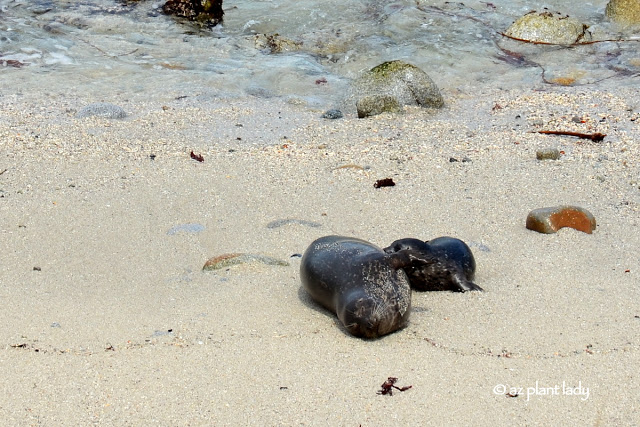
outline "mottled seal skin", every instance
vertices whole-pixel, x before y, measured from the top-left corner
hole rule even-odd
[[[399,253],[405,251],[413,252],[414,261],[404,269],[410,279],[411,287],[418,291],[435,291],[446,290],[460,292],[484,290],[473,282],[475,274],[476,264],[471,250],[462,240],[450,237],[440,237],[426,242],[411,238],[407,238],[394,241],[390,246],[383,250],[387,253]]]
[[[411,306],[411,290],[409,280],[402,267],[411,265],[411,258],[405,253],[386,253],[380,248],[361,239],[339,236],[325,236],[314,241],[305,252],[301,261],[300,274],[303,287],[315,301],[335,313],[347,330],[356,337],[376,338],[398,330],[407,324]]]

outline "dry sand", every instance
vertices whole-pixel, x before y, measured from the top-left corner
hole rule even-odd
[[[447,95],[447,108],[438,112],[409,108],[404,115],[326,120],[317,112],[271,99],[218,100],[204,97],[134,101],[4,94],[0,99],[0,228],[2,239],[0,262],[0,373],[3,393],[0,416],[6,425],[406,425],[637,425],[640,421],[640,336],[639,191],[640,127],[638,91],[610,93],[571,89]],[[383,246],[401,237],[457,236],[472,245],[478,265],[476,281],[486,293],[415,293],[409,327],[375,341],[350,337],[333,316],[312,303],[300,288],[298,257],[315,238],[329,234],[356,236]],[[549,236],[526,230],[523,222],[532,208],[576,203],[597,217],[598,229],[590,235],[567,228]],[[216,272],[200,271],[207,258],[230,252],[264,253],[288,261],[291,266],[243,265]],[[75,119],[74,113],[89,102],[111,101],[129,112],[125,120]],[[531,133],[544,128],[607,133],[603,143]],[[375,393],[390,375],[412,389],[385,397]],[[565,152],[559,161],[536,161],[536,149],[556,147]],[[290,218],[320,223],[321,227],[291,224],[268,229],[270,221]],[[166,233],[180,224],[201,224],[204,231]],[[374,189],[374,181],[391,176],[396,187]],[[191,150],[205,158],[203,163],[190,159]]]

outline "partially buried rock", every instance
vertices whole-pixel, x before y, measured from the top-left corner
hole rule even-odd
[[[212,26],[222,23],[224,12],[222,8],[223,0],[169,0],[162,6],[162,11],[166,14],[184,18],[197,22],[203,25]]]
[[[587,210],[580,207],[565,205],[561,206],[534,209],[528,215],[526,221],[526,228],[535,231],[542,233],[549,234],[557,232],[560,228],[569,227],[590,234],[596,229],[596,221],[594,216]]]
[[[343,117],[343,113],[340,110],[336,109],[330,109],[323,113],[321,117],[327,119],[339,119]]]
[[[267,224],[267,228],[273,229],[292,224],[310,227],[317,228],[322,226],[322,224],[311,221],[296,219],[289,218],[285,219],[276,220],[272,221]]]
[[[359,118],[363,118],[378,115],[386,112],[391,113],[399,113],[403,111],[396,97],[388,95],[373,95],[364,97],[358,100],[356,104],[357,112]]]
[[[445,104],[438,88],[431,78],[421,69],[411,64],[397,60],[383,63],[363,74],[354,84],[354,90],[357,97],[358,116],[361,118],[371,116],[385,112],[395,112],[400,111],[402,106],[409,105],[418,105],[423,107],[440,108]]]
[[[189,223],[185,224],[180,224],[173,227],[167,231],[166,235],[175,235],[181,233],[198,233],[204,231],[205,227],[203,225],[195,223]]]
[[[126,112],[120,107],[116,105],[108,103],[94,103],[86,106],[81,109],[76,115],[77,118],[84,118],[93,116],[97,117],[113,119],[120,119],[126,117]]]
[[[606,16],[616,23],[624,26],[635,25],[640,25],[640,1],[636,0],[610,0],[606,7],[605,12]]]
[[[509,37],[526,41],[540,43],[568,45],[589,41],[591,40],[591,33],[587,30],[589,26],[558,12],[554,13],[547,11],[540,13],[532,11],[515,21],[504,34]]]
[[[221,269],[236,265],[250,263],[260,263],[268,265],[283,266],[288,266],[290,263],[266,255],[246,253],[231,253],[229,254],[225,254],[214,257],[208,260],[203,267],[203,271],[208,271]]]

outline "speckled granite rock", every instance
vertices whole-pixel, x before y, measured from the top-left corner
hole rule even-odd
[[[626,26],[631,25],[636,25],[640,26],[640,0],[610,0],[606,7],[605,12],[606,16],[616,23]]]
[[[566,45],[583,42],[591,40],[591,34],[587,29],[589,26],[558,12],[554,13],[546,11],[541,13],[532,11],[515,21],[505,32],[506,36],[528,41],[542,43],[561,44]]]

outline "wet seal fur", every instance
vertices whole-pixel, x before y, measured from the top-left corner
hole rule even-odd
[[[411,308],[411,292],[409,279],[402,267],[412,263],[404,252],[386,254],[381,248],[361,239],[339,236],[325,236],[314,241],[306,250],[301,261],[300,274],[303,287],[315,301],[335,313],[347,330],[352,334],[359,337],[374,338],[394,332],[407,324]]]
[[[408,238],[397,240],[384,250],[387,254],[399,253],[405,251],[412,251],[420,253],[427,258],[431,258],[432,262],[425,262],[424,259],[414,261],[408,266],[404,267],[411,284],[411,288],[420,291],[437,291],[446,290],[460,292],[484,290],[473,282],[475,274],[476,264],[471,249],[460,239],[444,236],[426,242],[412,238]]]

